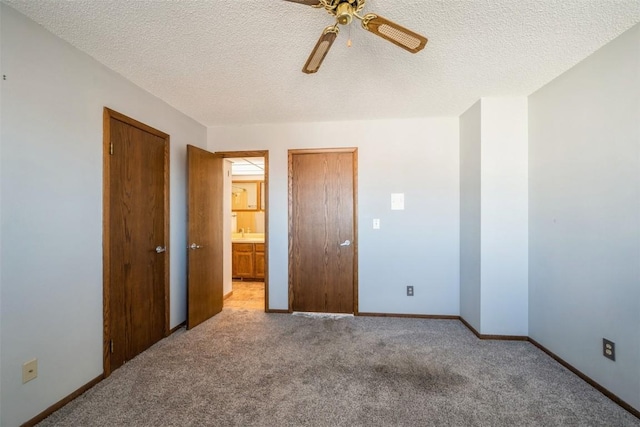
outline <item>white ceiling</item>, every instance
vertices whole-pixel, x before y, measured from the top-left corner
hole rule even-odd
[[[232,171],[232,175],[264,175],[265,171],[265,161],[264,157],[250,157],[246,158],[226,158],[225,160],[229,161],[233,164],[231,165]]]
[[[440,116],[458,116],[482,96],[526,96],[640,21],[640,0],[368,0],[364,12],[375,12],[430,38],[424,51],[413,55],[360,28],[358,21],[351,24],[352,47],[346,47],[349,29],[344,27],[317,75],[305,75],[300,70],[325,26],[332,24],[332,17],[322,10],[282,0],[76,0],[3,0],[73,45],[176,108],[205,125]]]

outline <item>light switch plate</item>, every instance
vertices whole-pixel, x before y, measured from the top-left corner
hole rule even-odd
[[[373,229],[380,229],[380,219],[373,219]]]
[[[391,209],[394,210],[404,210],[404,193],[392,193],[391,196]]]

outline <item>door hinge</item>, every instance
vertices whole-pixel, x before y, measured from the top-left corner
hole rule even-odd
[[[114,351],[114,345],[113,340],[110,340],[110,353],[113,353]]]
[[[114,147],[113,143],[110,143],[109,150],[109,154],[112,155],[114,154]]]

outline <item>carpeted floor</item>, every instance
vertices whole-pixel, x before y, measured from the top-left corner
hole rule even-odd
[[[336,319],[265,313],[260,311],[228,308],[214,318],[190,331],[181,330],[132,360],[105,380],[40,424],[44,426],[551,426],[640,426],[639,421],[528,342],[480,341],[458,321],[391,318],[354,317]]]

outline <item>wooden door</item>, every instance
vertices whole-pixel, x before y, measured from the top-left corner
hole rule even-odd
[[[187,147],[188,167],[188,260],[187,309],[187,328],[190,329],[222,311],[223,303],[223,176],[223,157],[190,145]]]
[[[168,333],[168,219],[168,152],[169,136],[134,120],[105,108],[105,219],[104,223],[105,291],[105,371],[106,375],[161,339]]]
[[[357,313],[356,222],[356,185],[355,168],[357,152],[354,148],[331,151],[290,151],[289,157],[290,179],[290,310],[310,312]]]

